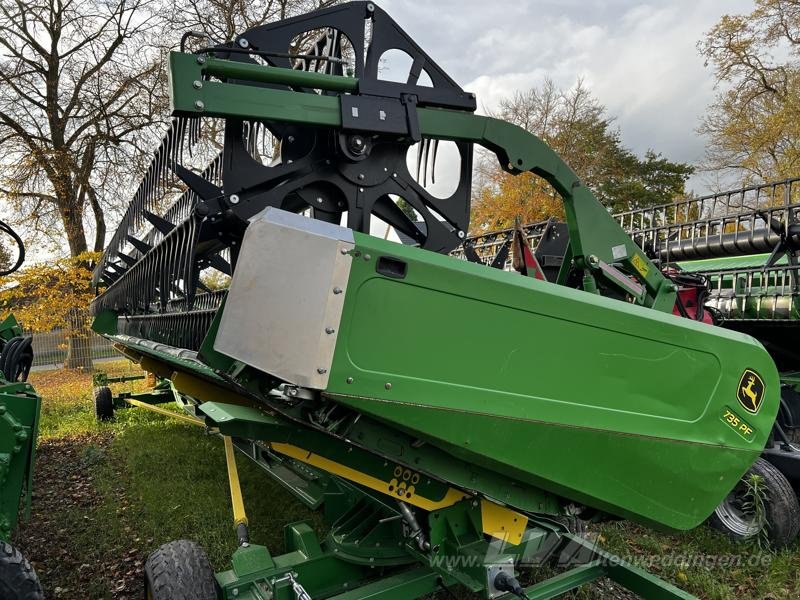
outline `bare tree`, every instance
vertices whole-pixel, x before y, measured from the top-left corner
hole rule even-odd
[[[154,144],[169,116],[166,77],[166,53],[177,46],[184,30],[202,30],[213,43],[231,40],[235,34],[262,23],[334,4],[339,0],[181,0],[169,3],[162,0],[0,0],[0,194],[10,205],[15,219],[38,241],[50,241],[53,253],[64,255],[64,238],[71,257],[80,257],[88,250],[103,251],[108,226],[123,210],[152,153]],[[91,261],[88,257],[83,263],[88,270]]]
[[[176,24],[183,30],[192,30],[202,32],[215,42],[231,41],[235,35],[262,24],[294,16],[340,3],[340,0],[183,0],[184,9],[175,13],[179,20]]]
[[[153,0],[135,0],[116,3],[95,0],[0,0],[0,164],[4,165],[0,177],[0,192],[10,201],[17,222],[23,222],[29,231],[61,232],[72,258],[81,256],[90,249],[102,250],[106,232],[106,206],[119,200],[109,191],[120,183],[119,175],[129,163],[123,156],[136,134],[153,122],[153,115],[163,111],[158,80],[162,71],[153,53],[142,49],[156,23]],[[91,366],[83,361],[68,361],[68,366]],[[89,228],[95,231],[91,244],[86,240]]]
[[[702,119],[699,131],[708,137],[704,168],[727,181],[732,175],[744,185],[795,176],[800,168],[800,20],[800,0],[755,0],[753,11],[745,15],[724,15],[697,45],[708,66],[713,68],[718,87],[717,96]]]
[[[0,86],[0,160],[4,166],[1,188],[28,225],[44,229],[61,226],[72,257],[91,249],[102,250],[107,229],[102,198],[108,173],[96,168],[99,159],[113,160],[134,133],[149,125],[164,103],[154,82],[160,75],[159,63],[143,46],[156,24],[153,0],[135,0],[116,3],[93,0],[0,0]],[[91,213],[95,235],[91,247],[87,241],[87,208]]]

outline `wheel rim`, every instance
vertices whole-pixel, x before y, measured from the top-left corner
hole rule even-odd
[[[743,504],[746,498],[746,490],[744,485],[740,483],[725,499],[715,510],[716,515],[726,528],[736,535],[745,538],[751,537],[757,534],[764,527],[764,518],[757,519],[755,514],[743,508]]]

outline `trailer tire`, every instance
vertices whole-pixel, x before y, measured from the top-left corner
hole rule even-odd
[[[4,600],[44,600],[44,595],[39,580],[34,568],[21,552],[8,543],[0,541],[0,597]]]
[[[151,600],[216,600],[218,596],[216,579],[206,554],[197,542],[186,540],[179,540],[164,544],[148,556],[145,566],[145,581],[146,599]]]
[[[114,409],[112,392],[108,386],[94,388],[94,407],[96,419],[99,421],[108,421],[114,418]]]
[[[767,538],[774,549],[779,549],[792,544],[800,531],[800,505],[791,484],[781,472],[765,459],[759,458],[747,472],[740,482],[728,496],[715,510],[709,518],[709,525],[737,541],[749,539],[759,534],[766,527]],[[752,475],[761,476],[766,491],[764,523],[758,524],[741,511],[740,503],[745,489],[743,481]]]

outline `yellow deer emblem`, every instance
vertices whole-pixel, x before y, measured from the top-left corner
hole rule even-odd
[[[752,387],[755,382],[755,377],[749,376],[747,386],[741,388],[742,392],[750,401],[753,410],[757,410],[757,396],[756,392],[752,390]]]
[[[740,381],[738,398],[742,406],[749,412],[754,414],[758,412],[763,398],[764,390],[764,384],[760,377],[753,371],[748,369],[744,373]]]

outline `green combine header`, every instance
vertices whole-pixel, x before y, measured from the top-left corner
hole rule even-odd
[[[458,585],[487,597],[551,598],[600,577],[609,577],[646,598],[689,598],[676,588],[601,550],[575,530],[580,521],[625,517],[655,527],[689,529],[705,521],[762,453],[781,403],[778,370],[761,344],[750,336],[673,315],[680,287],[604,208],[553,151],[534,135],[503,121],[475,114],[476,98],[459,87],[388,15],[371,2],[355,2],[245,31],[230,42],[171,53],[170,68],[174,122],[96,270],[95,329],[160,381],[152,391],[113,399],[106,387],[96,392],[98,415],[107,419],[122,404],[154,409],[162,402],[178,402],[188,420],[224,437],[239,548],[228,571],[212,574],[201,548],[185,540],[156,549],[146,565],[149,598],[410,599]],[[529,171],[546,180],[563,199],[567,223],[540,228],[554,250],[538,261],[519,230],[492,263],[502,267],[512,245],[519,273],[490,267],[467,235],[474,146],[492,152],[511,176]],[[330,531],[319,538],[307,523],[286,526],[286,553],[276,557],[250,537],[237,482],[235,447],[312,508],[323,511]],[[457,171],[450,194],[434,193],[428,183],[439,147],[449,144]],[[408,73],[397,82],[381,78],[380,61],[388,50],[403,50],[411,59]],[[551,579],[521,583],[518,570],[531,565],[569,566]],[[393,228],[408,245],[369,235],[377,221]],[[231,277],[227,290],[210,290],[208,274]],[[224,129],[221,152],[205,136]],[[186,563],[197,570],[192,582],[178,576]],[[400,199],[413,209],[416,220],[398,205]]]
[[[746,483],[737,485],[710,517],[710,524],[737,539],[751,538],[765,529],[773,546],[786,546],[794,541],[800,530],[800,505],[794,491],[800,481],[800,398],[798,391],[800,360],[796,347],[798,321],[798,270],[797,253],[800,248],[800,230],[797,226],[800,209],[799,178],[767,183],[620,213],[613,217],[679,289],[674,314],[753,336],[765,346],[781,372],[781,405],[761,457],[747,473],[760,476],[767,491],[766,514],[759,520],[748,503]],[[519,227],[519,233],[535,251],[545,273],[556,273],[563,262],[563,251],[569,239],[565,224],[550,220]],[[464,258],[466,251],[475,253],[488,265],[511,270],[509,255],[514,229],[506,229],[472,237],[454,255]],[[741,393],[747,395],[752,391],[748,377]]]

